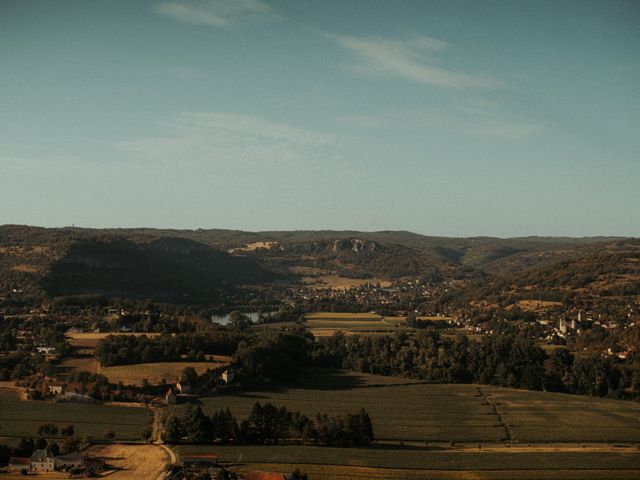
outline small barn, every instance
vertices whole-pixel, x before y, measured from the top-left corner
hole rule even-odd
[[[15,470],[19,471],[24,469],[29,470],[31,466],[31,458],[27,457],[12,457],[9,459],[8,468],[10,470]]]

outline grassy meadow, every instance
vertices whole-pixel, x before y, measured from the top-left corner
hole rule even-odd
[[[304,315],[304,326],[316,337],[322,337],[331,336],[340,331],[347,335],[377,335],[390,334],[400,331],[409,331],[413,329],[407,326],[406,317],[402,316],[390,316],[384,317],[374,313],[323,312],[317,312]],[[439,322],[447,322],[452,317],[428,316],[418,316],[418,320],[429,320]],[[291,323],[274,323],[267,326],[260,326],[255,328],[278,329],[289,326]]]
[[[116,438],[120,440],[138,440],[144,427],[152,423],[152,414],[149,409],[142,407],[131,407],[61,402],[41,401],[20,401],[16,395],[1,393],[0,398],[0,437],[36,437],[38,426],[47,423],[53,423],[60,428],[73,423],[77,435],[88,435],[96,437],[101,437],[106,429],[112,429],[116,434]]]
[[[332,336],[336,331],[341,331],[347,334],[378,334],[391,333],[397,329],[396,325],[385,322],[382,316],[376,314],[366,313],[321,312],[305,315],[305,326],[315,337],[328,336]]]
[[[337,473],[349,473],[345,478],[351,478],[351,469],[361,474],[362,478],[378,478],[390,479],[415,478],[544,478],[545,472],[555,472],[555,475],[546,478],[568,478],[558,475],[558,471],[573,471],[573,478],[589,478],[587,470],[597,470],[611,474],[592,478],[638,478],[624,474],[637,475],[640,471],[640,456],[637,451],[626,450],[618,452],[610,451],[595,454],[591,451],[580,452],[570,451],[510,451],[506,448],[500,451],[458,451],[454,449],[422,448],[339,448],[300,446],[181,446],[176,449],[178,453],[217,453],[222,462],[245,465],[249,468],[254,468],[258,465],[278,471],[291,471],[291,465],[299,466],[305,472],[313,472],[312,479],[336,478]],[[470,476],[448,477],[444,470],[466,472]],[[369,473],[378,473],[372,477]],[[424,475],[430,473],[435,476]]]
[[[489,389],[482,387],[489,393],[491,402],[495,403],[505,422],[510,425],[514,438],[529,442],[560,442],[569,441],[592,442],[640,442],[640,403],[566,394],[498,388]]]
[[[308,386],[268,391],[243,392],[237,395],[224,395],[200,399],[206,412],[210,412],[229,407],[234,414],[240,418],[247,416],[256,400],[262,403],[270,402],[314,417],[318,412],[340,414],[354,412],[364,407],[371,416],[376,436],[379,440],[424,442],[429,441],[500,441],[504,436],[504,429],[493,414],[490,407],[471,385],[436,385],[412,384],[407,380],[373,375],[345,374],[323,381],[319,374],[314,387],[314,376],[310,376]]]
[[[104,367],[100,367],[100,373],[106,376],[110,382],[116,383],[121,381],[126,385],[136,385],[141,386],[144,378],[148,380],[150,384],[154,385],[161,384],[162,380],[169,382],[174,382],[179,380],[182,372],[186,367],[193,367],[200,374],[204,373],[207,369],[214,369],[221,366],[226,365],[226,363],[214,362],[159,362],[155,363],[150,363]]]
[[[209,413],[228,406],[239,419],[247,416],[256,400],[262,403],[270,402],[314,417],[317,412],[343,414],[365,408],[371,416],[376,436],[379,441],[402,442],[499,442],[507,439],[506,425],[513,439],[521,443],[535,442],[640,442],[640,403],[545,392],[537,392],[488,386],[446,384],[425,384],[405,379],[336,371],[332,372],[309,371],[301,385],[295,387],[228,394],[200,399],[205,410]],[[494,404],[501,418],[492,410]]]

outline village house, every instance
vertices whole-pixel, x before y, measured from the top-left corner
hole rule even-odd
[[[49,449],[36,449],[31,457],[31,471],[38,472],[50,472],[55,470],[55,458],[52,453]]]
[[[221,375],[221,379],[227,384],[231,383],[233,381],[234,377],[234,372],[230,369],[226,369]]]
[[[53,381],[47,384],[47,392],[50,394],[55,395],[59,395],[63,393],[64,389],[64,384],[60,382],[56,381]]]
[[[49,449],[40,449],[35,451],[31,457],[11,457],[9,461],[8,468],[15,471],[42,472],[63,471],[75,469],[101,471],[104,467],[104,462],[99,459],[90,459],[85,455],[77,453],[56,456],[54,457]]]
[[[192,392],[192,389],[190,384],[186,382],[178,382],[175,387],[178,392],[182,394],[188,394]]]
[[[177,403],[177,398],[172,388],[169,388],[165,393],[165,403],[168,405],[172,405]]]
[[[37,346],[36,349],[38,353],[41,353],[47,356],[51,356],[51,355],[55,354],[56,349],[55,347],[41,346]]]

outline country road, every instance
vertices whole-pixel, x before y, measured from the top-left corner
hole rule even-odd
[[[168,465],[176,460],[168,448],[162,445],[146,444],[112,444],[108,445],[96,445],[90,448],[86,453],[91,457],[104,459],[106,468],[103,477],[112,480],[161,480],[164,476]]]

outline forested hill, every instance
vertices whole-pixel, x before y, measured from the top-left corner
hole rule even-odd
[[[277,281],[298,282],[306,275],[324,275],[373,280],[395,280],[405,277],[420,277],[432,282],[458,278],[485,278],[489,276],[508,280],[512,284],[527,283],[527,278],[542,283],[545,269],[564,261],[579,261],[580,269],[589,270],[590,263],[603,261],[598,252],[617,251],[620,240],[615,238],[586,238],[534,237],[506,239],[485,237],[465,238],[430,237],[403,231],[364,232],[350,231],[283,231],[249,232],[228,230],[109,229],[51,228],[6,225],[0,227],[0,296],[15,289],[46,296],[100,293],[115,296],[148,297],[188,303],[212,300],[216,291],[240,285],[258,285]]]
[[[511,275],[509,279],[517,286],[521,288],[530,288],[534,286],[562,290],[568,287],[575,291],[582,291],[607,296],[640,295],[640,239],[628,239],[622,241],[599,244],[597,248],[590,248],[581,255],[549,264],[540,265],[520,273]]]
[[[216,299],[220,292],[235,286],[262,284],[282,280],[283,276],[268,270],[252,259],[234,256],[205,244],[184,238],[162,237],[135,240],[99,231],[77,231],[70,229],[36,229],[21,227],[0,227],[0,293],[17,290],[37,296],[104,295],[117,297],[150,298],[169,302],[190,303],[210,302]]]

